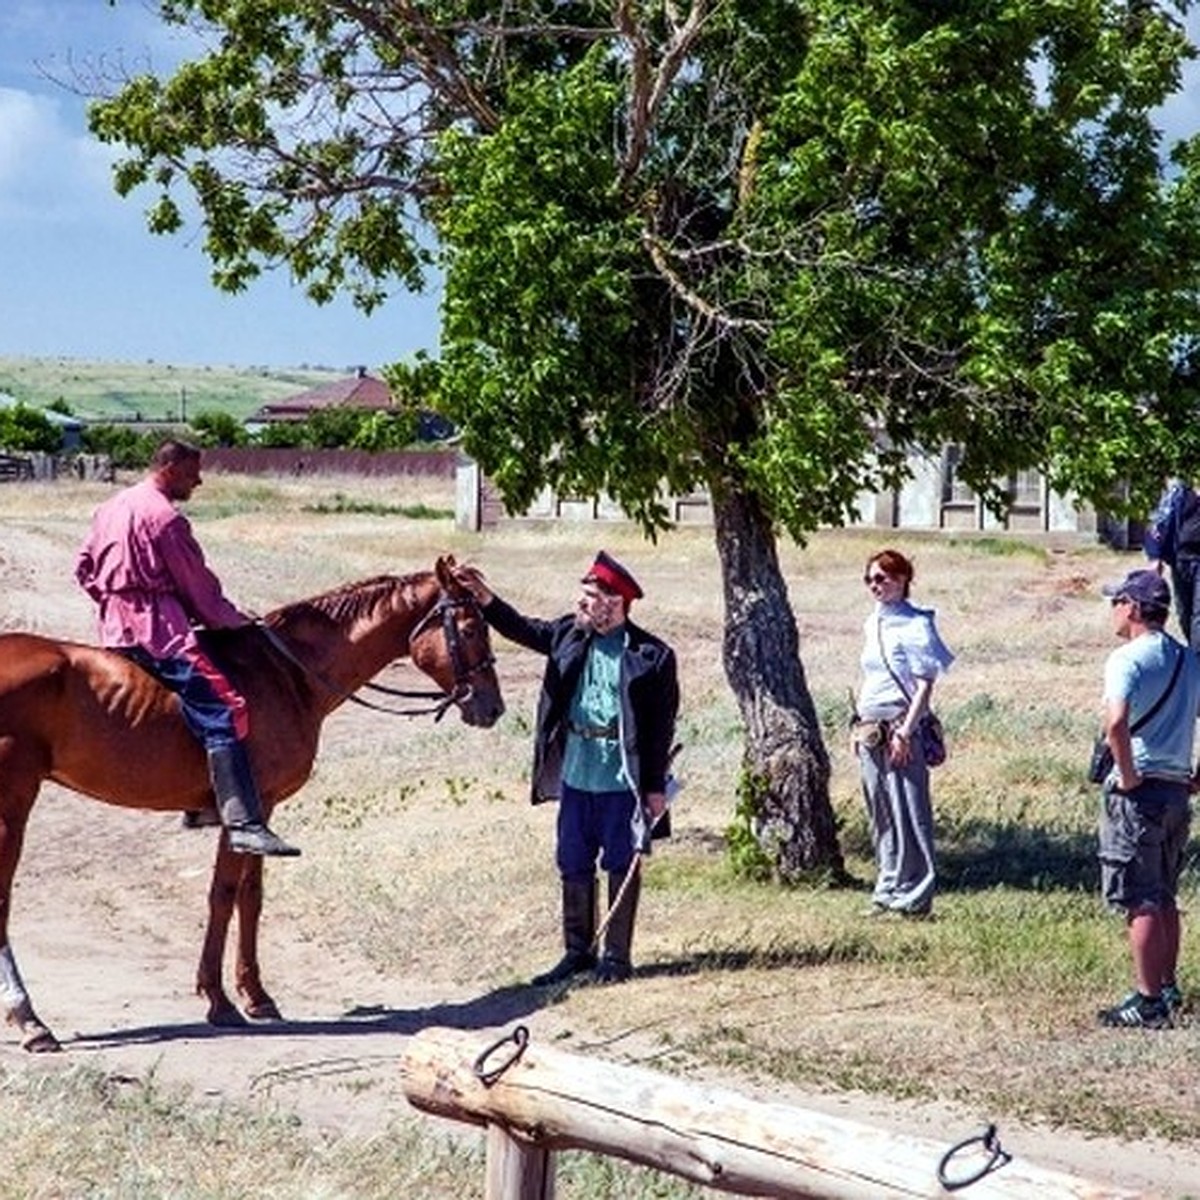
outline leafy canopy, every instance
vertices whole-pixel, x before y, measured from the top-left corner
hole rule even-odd
[[[93,130],[129,151],[117,168],[117,189],[154,188],[150,227],[171,233],[186,220],[181,192],[198,205],[218,285],[239,290],[266,266],[284,265],[318,302],[343,289],[369,309],[394,285],[416,288],[433,257],[422,223],[433,228],[445,285],[441,403],[515,508],[543,486],[612,494],[651,530],[663,521],[660,487],[752,496],[768,520],[800,538],[820,523],[853,520],[861,491],[896,485],[913,449],[963,444],[962,476],[1001,505],[1009,473],[1030,466],[1104,507],[1127,480],[1129,506],[1145,506],[1167,470],[1189,470],[1200,454],[1197,408],[1200,142],[1194,137],[1165,151],[1154,118],[1192,52],[1177,20],[1190,5],[1132,0],[828,0],[480,4],[465,0],[159,0],[165,19],[198,26],[208,48],[169,79],[135,78],[91,111]]]

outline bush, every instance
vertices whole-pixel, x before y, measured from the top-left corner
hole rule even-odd
[[[163,439],[160,433],[138,433],[133,428],[110,425],[96,425],[85,429],[82,434],[83,449],[88,453],[108,456],[114,467],[122,469],[144,469],[148,466],[154,451]]]
[[[48,419],[41,410],[30,408],[21,402],[12,407],[0,409],[0,445],[11,451],[55,453],[61,448],[62,438],[60,429]]]

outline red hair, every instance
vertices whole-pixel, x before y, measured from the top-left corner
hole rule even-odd
[[[869,573],[871,566],[876,565],[884,572],[893,578],[902,580],[904,585],[903,594],[907,598],[914,575],[913,563],[903,554],[897,550],[888,548],[871,555],[866,564],[865,573]]]

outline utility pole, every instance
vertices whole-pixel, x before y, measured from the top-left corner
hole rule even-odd
[[[181,385],[180,392],[180,417],[181,423],[186,423],[187,418],[186,413],[186,387]]]

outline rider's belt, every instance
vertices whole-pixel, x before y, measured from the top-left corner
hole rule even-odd
[[[615,720],[603,726],[582,726],[572,722],[568,723],[570,732],[585,739],[596,740],[616,740],[618,736],[618,728]]]

